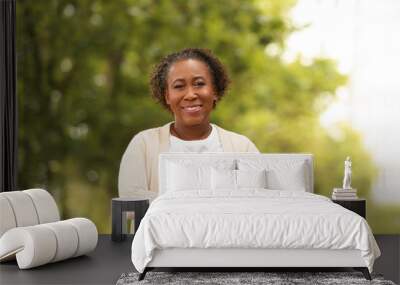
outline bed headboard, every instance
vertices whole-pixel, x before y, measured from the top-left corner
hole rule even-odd
[[[167,172],[168,163],[173,162],[178,162],[187,161],[193,163],[197,162],[203,164],[212,165],[213,163],[217,163],[222,160],[227,161],[231,160],[236,164],[243,162],[249,162],[260,163],[264,165],[271,165],[300,163],[304,163],[304,178],[306,191],[313,193],[314,188],[313,169],[313,154],[271,154],[249,153],[232,153],[224,152],[222,153],[161,153],[159,157],[159,194],[163,194],[166,190]]]

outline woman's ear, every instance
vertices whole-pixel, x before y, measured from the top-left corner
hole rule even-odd
[[[167,105],[170,105],[169,96],[168,90],[166,90],[165,93],[164,97]]]
[[[217,100],[218,102],[218,98],[215,94],[213,97],[213,108],[217,107],[216,106]]]
[[[213,90],[212,94],[213,92],[213,100],[216,101],[218,100],[218,97],[215,91]]]

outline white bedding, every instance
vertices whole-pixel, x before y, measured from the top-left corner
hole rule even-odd
[[[141,273],[152,258],[154,249],[175,248],[255,248],[350,249],[359,249],[371,273],[374,261],[381,254],[366,220],[354,213],[332,202],[328,198],[308,192],[248,189],[239,191],[225,192],[219,192],[218,197],[204,193],[200,197],[197,191],[187,191],[166,193],[154,200],[142,221],[135,235],[132,245],[132,261],[136,269]]]

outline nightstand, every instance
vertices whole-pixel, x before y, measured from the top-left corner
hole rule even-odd
[[[347,209],[352,211],[356,213],[364,218],[366,218],[366,199],[358,199],[346,200],[342,200],[332,199],[333,202],[338,204]]]
[[[113,198],[111,206],[112,210],[112,236],[111,234],[112,241],[122,241],[126,239],[127,229],[127,213],[134,212],[134,217],[135,231],[136,231],[149,206],[149,199],[133,198]]]

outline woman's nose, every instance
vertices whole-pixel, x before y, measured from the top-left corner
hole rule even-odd
[[[196,92],[193,88],[188,88],[188,90],[186,94],[185,93],[185,98],[183,99],[189,100],[197,98],[198,94]]]

